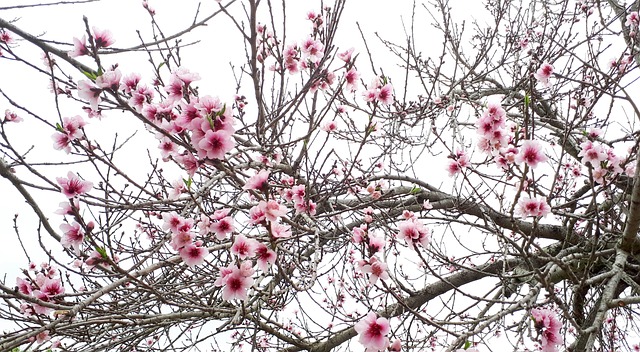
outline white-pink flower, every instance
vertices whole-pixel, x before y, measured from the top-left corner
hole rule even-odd
[[[554,69],[552,65],[548,63],[543,63],[541,67],[534,74],[534,76],[538,82],[539,82],[544,85],[542,86],[548,87],[549,85],[549,79],[552,75]]]
[[[538,164],[546,162],[548,158],[547,157],[542,150],[542,147],[538,141],[532,140],[525,140],[522,144],[518,153],[515,158],[515,163],[519,165],[523,163],[528,164],[531,168],[535,168]]]
[[[555,313],[548,309],[537,308],[531,310],[531,314],[535,323],[535,327],[541,335],[541,346],[543,352],[555,352],[559,349],[556,347],[562,343],[562,338],[560,334],[561,323],[557,318]]]
[[[390,324],[386,318],[378,317],[376,313],[371,312],[363,319],[354,325],[354,329],[359,335],[359,342],[365,347],[367,352],[373,351],[377,352],[385,350],[389,344],[389,340],[386,336],[390,330]]]
[[[531,216],[536,217],[546,216],[551,210],[549,206],[545,197],[539,198],[531,198],[527,196],[521,196],[516,209],[516,213],[522,217],[527,217]]]
[[[72,198],[87,192],[91,190],[93,185],[91,181],[84,181],[79,178],[74,172],[69,171],[66,178],[62,178],[60,177],[56,178],[57,183],[59,184],[64,195],[68,197],[68,198]]]

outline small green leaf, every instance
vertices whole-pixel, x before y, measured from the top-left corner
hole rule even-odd
[[[410,194],[414,195],[419,193],[423,190],[421,188],[417,186],[413,186],[413,187],[410,192]]]
[[[192,178],[190,177],[187,179],[185,179],[183,178],[184,183],[186,186],[188,190],[190,190],[192,183]]]
[[[88,78],[94,81],[99,76],[92,72],[82,71],[83,74]]]
[[[107,250],[102,247],[96,247],[96,251],[100,254],[103,259],[107,259],[108,257],[106,251]]]
[[[163,62],[159,64],[157,68],[158,72],[162,66],[163,67],[166,63],[167,62]]]
[[[466,341],[464,347],[465,351],[466,350],[470,347],[471,347],[472,343],[470,341]]]
[[[56,130],[63,133],[65,132],[61,124],[60,126],[60,123],[56,123]]]
[[[531,100],[530,96],[529,95],[525,95],[524,100],[525,108],[528,108],[530,104]]]
[[[226,102],[223,106],[223,108],[215,115],[218,116],[223,116],[224,112],[225,114],[226,108]]]

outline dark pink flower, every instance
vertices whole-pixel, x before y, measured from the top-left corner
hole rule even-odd
[[[224,159],[226,153],[233,149],[235,146],[235,141],[230,133],[224,130],[212,131],[214,130],[208,130],[205,134],[203,139],[197,144],[196,148],[198,152],[198,156],[201,158],[220,159]]]
[[[210,225],[210,227],[215,234],[217,239],[222,240],[226,238],[229,234],[233,233],[234,229],[234,222],[233,217],[227,216]]]
[[[76,174],[70,171],[69,171],[66,178],[56,178],[57,183],[59,184],[62,190],[63,194],[69,198],[72,198],[79,195],[87,192],[91,190],[93,185],[91,181],[84,181],[78,178]]]
[[[225,268],[220,268],[220,276],[214,283],[214,285],[219,287],[224,286],[222,297],[225,300],[230,300],[235,299],[242,300],[246,300],[247,296],[247,291],[253,284],[253,279],[249,276],[253,275],[253,270],[250,266],[250,262],[247,268],[245,262],[241,264],[240,268],[232,264]]]
[[[388,347],[389,341],[386,335],[390,330],[390,326],[388,320],[385,318],[378,318],[377,313],[371,312],[363,319],[354,325],[354,329],[359,335],[359,342],[369,351],[382,351]]]
[[[375,285],[375,284],[379,278],[385,280],[389,278],[387,271],[387,264],[380,261],[375,257],[371,257],[369,260],[362,263],[361,270],[364,273],[369,273],[369,281],[371,285]]]

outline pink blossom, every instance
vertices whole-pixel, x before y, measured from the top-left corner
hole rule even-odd
[[[98,87],[92,82],[88,80],[82,80],[77,83],[78,95],[82,99],[88,101],[93,111],[98,111],[98,107],[101,100],[100,96],[103,90]]]
[[[534,199],[527,196],[523,196],[519,199],[516,211],[521,217],[525,217],[534,216],[532,217],[546,216],[551,210],[549,206],[545,197]]]
[[[537,308],[531,310],[531,314],[535,323],[535,327],[541,335],[541,344],[543,352],[555,352],[559,349],[556,347],[562,343],[562,338],[560,334],[560,330],[562,326],[555,313],[548,309]]]
[[[640,23],[640,16],[638,12],[639,11],[632,11],[627,15],[625,25],[626,26],[630,27],[631,30],[637,29]]]
[[[17,277],[16,280],[16,284],[18,288],[18,291],[26,295],[31,295],[33,291],[31,284],[27,281],[21,278]]]
[[[51,297],[63,294],[65,290],[60,280],[56,279],[48,278],[48,277],[44,279],[44,282],[40,286],[40,291],[50,297]]]
[[[209,253],[207,249],[200,246],[196,244],[187,244],[179,250],[179,255],[188,266],[191,267],[204,263],[204,259]]]
[[[68,52],[69,56],[74,57],[82,56],[90,54],[89,53],[89,51],[86,45],[86,37],[84,34],[81,39],[75,38],[74,36],[73,41],[74,48],[73,50]]]
[[[220,276],[214,283],[214,285],[219,287],[224,286],[222,298],[226,300],[238,299],[239,300],[246,300],[247,296],[247,291],[253,284],[253,280],[250,276],[254,274],[249,262],[243,262],[240,267],[240,268],[232,264],[225,268],[220,268]],[[248,263],[248,267],[244,264]]]
[[[261,170],[255,175],[250,178],[244,185],[243,189],[248,190],[258,190],[263,192],[267,190],[269,185],[268,180],[270,172],[266,170]]]
[[[91,181],[83,181],[73,172],[69,171],[66,178],[62,178],[60,177],[56,178],[57,183],[59,184],[62,190],[63,194],[69,198],[72,198],[79,195],[87,192],[91,190],[93,185]]]
[[[394,102],[393,93],[393,88],[391,84],[387,84],[380,88],[380,89],[377,95],[377,100],[387,105],[391,104]]]
[[[221,159],[225,159],[225,154],[235,147],[235,141],[230,133],[224,130],[220,130],[216,131],[208,130],[205,134],[204,138],[197,144],[198,155],[200,158]]]
[[[383,237],[379,237],[372,234],[372,235],[369,236],[369,247],[368,245],[370,255],[371,255],[377,252],[381,252],[384,248],[385,244],[385,240]]]
[[[304,41],[302,42],[301,46],[301,50],[304,55],[304,57],[313,63],[317,63],[324,55],[324,45],[319,41],[315,40],[309,37]]]
[[[547,156],[542,152],[542,147],[538,141],[532,140],[525,140],[522,144],[519,151],[514,160],[518,165],[524,163],[528,165],[532,168],[535,168],[539,163],[543,163],[547,161]]]
[[[375,285],[375,284],[379,278],[385,280],[389,278],[387,271],[387,264],[380,261],[375,257],[371,257],[367,262],[363,263],[361,270],[364,273],[370,273],[369,279],[370,285]]]
[[[271,225],[271,235],[275,238],[287,238],[291,237],[292,234],[290,226],[286,224],[282,224],[272,220]]]
[[[268,267],[274,264],[276,260],[276,253],[264,244],[263,243],[259,243],[256,249],[256,255],[258,268],[259,268],[263,271],[267,271]]]
[[[390,352],[401,352],[401,340],[399,339],[395,339],[394,341],[388,348]]]
[[[63,247],[68,248],[73,248],[76,254],[79,255],[80,253],[80,247],[83,243],[85,234],[79,223],[73,222],[71,225],[64,223],[60,225],[60,228],[64,233],[60,241]]]
[[[114,70],[110,70],[106,71],[101,75],[96,78],[95,83],[99,88],[105,89],[109,89],[114,91],[118,90],[120,86],[120,82],[122,74],[118,68]]]
[[[227,216],[210,225],[218,240],[222,240],[226,238],[230,234],[234,231],[234,221],[232,217]]]
[[[399,231],[398,238],[403,239],[408,243],[409,248],[413,249],[415,244],[420,244],[424,247],[428,247],[430,240],[430,230],[421,223],[414,219],[401,222],[398,227]]]
[[[232,254],[238,255],[238,258],[243,260],[249,257],[253,257],[258,246],[258,242],[254,239],[249,239],[242,235],[237,235],[233,244],[230,250]]]
[[[338,58],[347,63],[349,63],[351,60],[352,54],[354,50],[354,48],[351,48],[342,53],[338,53]]]
[[[324,131],[328,133],[330,133],[336,130],[337,129],[337,125],[336,121],[331,121],[326,123],[320,128]]]
[[[354,329],[359,335],[359,342],[365,347],[367,352],[374,351],[378,352],[382,351],[388,347],[389,341],[386,335],[390,330],[390,326],[388,321],[386,318],[378,317],[376,313],[370,312],[366,317],[355,324]]]
[[[461,150],[457,150],[455,155],[449,157],[453,158],[448,162],[447,167],[448,172],[450,177],[454,176],[455,174],[460,173],[464,169],[471,166],[470,160],[468,156],[465,151]]]
[[[95,27],[92,27],[93,31],[94,43],[95,41],[96,48],[103,48],[111,46],[114,42],[114,40],[112,36],[112,33],[108,30],[101,30]]]
[[[3,122],[20,122],[24,120],[20,117],[14,112],[8,109],[6,109],[5,112],[5,114]]]
[[[554,69],[552,65],[548,63],[543,63],[541,67],[534,73],[534,77],[538,80],[536,81],[540,82],[543,86],[548,87],[549,85],[549,79],[552,75]]]
[[[358,80],[360,76],[358,72],[355,68],[351,68],[345,75],[346,87],[347,91],[352,92],[356,91],[358,88]]]

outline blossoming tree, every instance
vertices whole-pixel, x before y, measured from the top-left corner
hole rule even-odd
[[[638,350],[637,305],[640,301],[640,192],[637,117],[638,8],[614,1],[487,1],[485,17],[468,27],[445,0],[415,6],[402,44],[382,39],[344,46],[339,27],[352,3],[305,2],[307,13],[271,1],[239,0],[217,3],[211,13],[173,36],[161,30],[153,4],[144,1],[138,11],[147,13],[154,34],[135,47],[121,47],[109,29],[95,27],[87,17],[75,37],[51,39],[25,31],[19,20],[0,17],[0,64],[39,74],[43,86],[49,81],[54,109],[43,114],[35,102],[13,94],[14,82],[0,81],[4,116],[0,121],[2,187],[21,197],[4,202],[25,202],[32,211],[12,220],[25,262],[20,274],[0,281],[1,350],[140,351],[242,350],[263,351],[477,351],[500,350],[583,351]],[[224,18],[241,37],[245,62],[231,65],[237,83],[221,94],[201,88],[211,77],[191,70],[180,50],[197,43],[179,42],[180,37]],[[102,127],[115,120],[123,130],[140,132],[124,140]],[[380,66],[374,42],[386,47],[397,61]],[[151,70],[129,65],[125,54],[146,55]],[[420,35],[428,21],[439,31],[439,38]],[[35,131],[44,131],[53,139],[23,141]],[[306,25],[292,29],[287,25],[292,17],[305,18]],[[38,228],[26,232],[21,219],[31,216]],[[141,149],[135,138],[155,141]],[[201,50],[224,55],[218,46]],[[60,209],[49,209],[52,198]],[[3,224],[14,214],[2,214]]]

